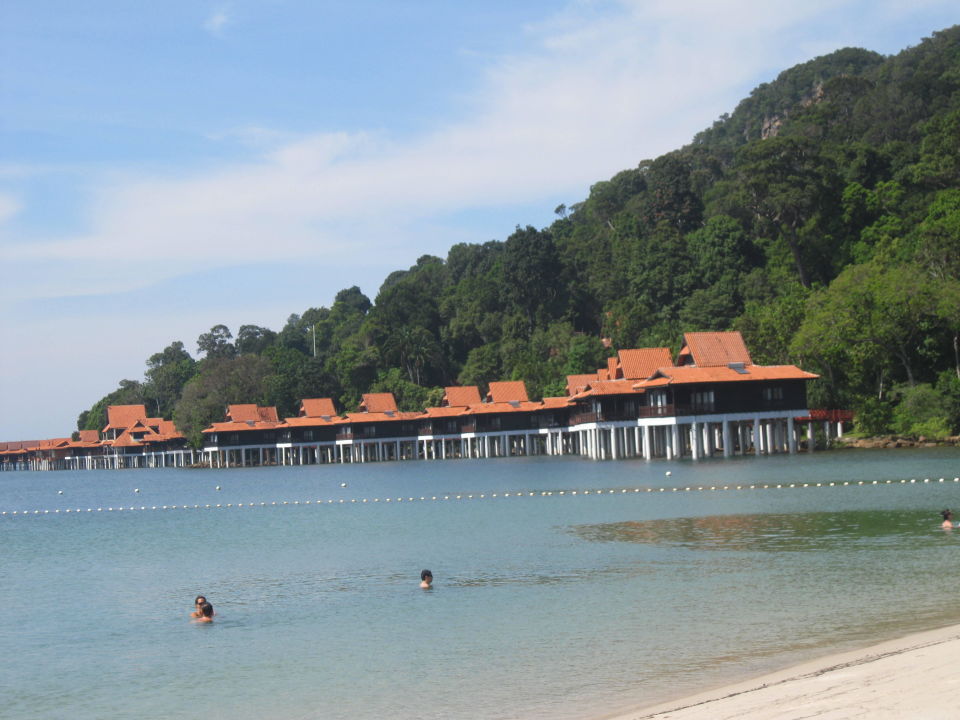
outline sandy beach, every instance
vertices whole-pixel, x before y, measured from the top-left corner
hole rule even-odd
[[[840,653],[740,683],[719,688],[682,699],[615,716],[607,720],[799,720],[804,717],[825,720],[848,720],[852,718],[869,718],[873,720],[937,720],[960,717],[960,624],[912,635],[856,651]]]

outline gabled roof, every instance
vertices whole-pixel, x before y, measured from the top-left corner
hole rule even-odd
[[[138,404],[136,405],[112,405],[107,407],[108,425],[102,430],[105,432],[112,430],[122,430],[132,426],[138,421],[146,421],[147,415],[144,404]]]
[[[95,442],[99,441],[99,432],[96,430],[80,430],[78,434],[80,442]]]
[[[496,403],[502,403],[514,401],[519,402],[524,402],[528,401],[528,395],[523,381],[500,381],[500,382],[490,382],[486,401]]]
[[[302,417],[314,417],[314,418],[326,416],[328,417],[336,415],[336,411],[332,399],[328,398],[313,398],[311,399],[303,399],[300,406],[299,415]]]
[[[560,409],[569,407],[571,403],[571,397],[546,397],[542,399],[543,409]]]
[[[703,367],[689,366],[660,368],[649,378],[633,385],[638,389],[670,385],[705,383],[789,380],[802,380],[817,379],[818,375],[804,371],[794,365],[770,366],[747,365],[739,369],[724,366]]]
[[[390,393],[370,393],[362,395],[362,400],[359,407],[360,411],[371,413],[398,412],[398,410],[394,396]]]
[[[243,423],[279,423],[277,408],[271,406],[267,407],[262,407],[255,404],[233,404],[228,406],[226,416],[228,421]]]
[[[637,380],[647,378],[659,368],[672,365],[672,357],[671,350],[666,347],[619,350],[618,355],[622,376],[627,379]]]
[[[205,434],[217,432],[236,432],[271,429],[276,428],[280,423],[277,412],[276,407],[260,407],[254,404],[236,404],[228,406],[225,422],[214,423],[201,432]]]
[[[569,375],[567,377],[567,393],[572,396],[584,390],[590,383],[598,380],[598,375],[595,371],[594,373]]]
[[[731,363],[742,363],[748,365],[752,364],[752,360],[747,349],[740,332],[691,332],[684,335],[684,346],[677,360],[677,365],[693,364],[699,367],[710,367],[725,366]]]
[[[474,404],[478,404],[482,402],[478,387],[476,386],[452,386],[445,388],[444,396],[441,404],[444,406],[455,407],[465,407]]]

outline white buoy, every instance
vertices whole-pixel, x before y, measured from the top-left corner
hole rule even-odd
[[[341,482],[340,485],[341,488],[345,488],[347,487],[347,483],[345,482]]]
[[[58,494],[61,495],[63,494],[63,490],[58,490]]]
[[[220,491],[221,490],[221,486],[217,485],[219,486],[216,486],[215,489],[216,491]]]
[[[665,476],[670,477],[672,474],[672,472],[670,471],[666,471],[665,474]]]
[[[134,490],[135,494],[139,494],[140,493],[140,489],[139,488],[135,488]]]

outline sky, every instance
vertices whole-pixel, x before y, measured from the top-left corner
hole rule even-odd
[[[685,144],[756,87],[792,65],[852,45],[891,55],[959,21],[955,0],[723,0],[486,0],[482,3],[391,0],[267,0],[131,2],[120,0],[4,0],[0,13],[0,441],[70,436],[79,414],[127,379],[142,380],[146,359],[178,339],[196,356],[196,337],[222,322],[234,332],[245,323],[281,329],[290,314],[331,304],[338,290],[357,285],[373,300],[384,277],[428,254],[444,257],[452,244],[504,240],[517,225],[548,226],[558,205],[584,200],[591,184]]]

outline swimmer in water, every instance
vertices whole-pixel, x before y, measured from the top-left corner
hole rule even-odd
[[[209,605],[205,596],[200,595],[195,598],[195,606],[194,611],[189,615],[193,618],[202,618],[202,608],[205,604]],[[212,605],[211,608],[212,611]]]
[[[195,622],[209,623],[213,622],[214,611],[212,605],[208,602],[204,602],[199,609],[199,614],[196,618]]]
[[[425,589],[431,589],[432,587],[433,578],[432,574],[430,570],[424,569],[421,573],[421,579],[420,588]]]
[[[952,521],[953,515],[951,510],[945,509],[940,513],[943,518],[943,523],[942,521],[941,527],[945,529],[951,529],[955,526]]]

